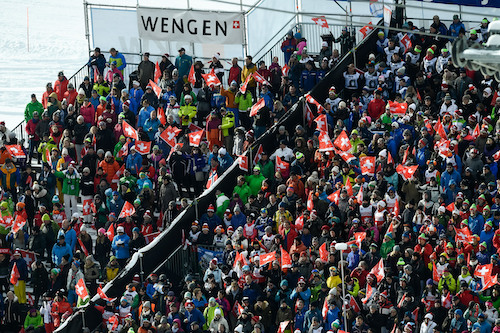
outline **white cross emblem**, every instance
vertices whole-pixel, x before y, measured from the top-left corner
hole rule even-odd
[[[144,143],[140,143],[137,147],[138,147],[140,151],[143,151],[147,148],[145,144]]]
[[[19,153],[18,152],[18,149],[15,147],[11,147],[11,151],[15,154]]]
[[[133,209],[127,209],[123,212],[127,215],[132,215],[133,211]]]
[[[324,122],[320,119],[319,119],[315,122],[317,123],[317,127],[319,128],[323,128],[324,124]]]
[[[329,142],[328,138],[325,136],[323,136],[321,140],[321,142],[322,142],[326,144],[330,143]]]
[[[349,139],[345,137],[342,137],[341,140],[341,146],[344,147],[348,147]]]
[[[201,137],[201,135],[199,134],[195,134],[197,135],[193,135],[192,138],[194,142],[197,142]]]
[[[489,269],[485,267],[480,268],[482,269],[477,270],[478,274],[479,275],[484,277],[485,276],[487,275],[485,274],[489,272]]]
[[[370,170],[372,169],[373,165],[370,160],[367,160],[364,164],[365,167]]]
[[[168,132],[167,135],[168,141],[172,141],[175,137],[176,133],[175,135],[175,132]]]
[[[240,27],[240,22],[238,21],[233,21],[233,29],[239,29]]]
[[[89,210],[90,212],[90,206],[87,201],[83,207],[84,211],[88,212]]]
[[[128,135],[132,135],[134,134],[134,130],[130,127],[126,127],[126,128],[125,130]]]
[[[75,287],[77,294],[80,295],[84,292],[83,291],[84,288],[77,284]]]
[[[23,256],[23,257],[28,264],[32,262],[32,260],[31,256],[29,256],[26,252]]]

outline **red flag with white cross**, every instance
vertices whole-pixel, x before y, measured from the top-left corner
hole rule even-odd
[[[238,158],[238,164],[240,169],[244,171],[248,171],[248,156],[244,155],[240,155]]]
[[[265,106],[265,102],[264,98],[261,98],[260,100],[251,107],[250,113],[250,117],[257,115],[258,111]]]
[[[135,147],[136,151],[142,155],[148,154],[150,152],[152,144],[152,142],[140,141],[136,141],[135,143]]]
[[[158,98],[160,98],[161,94],[162,94],[162,90],[156,83],[151,80],[150,79],[148,84],[152,87],[153,92],[154,91]]]
[[[323,152],[324,151],[333,151],[334,149],[334,147],[327,133],[325,132],[320,132],[319,139],[319,151]]]
[[[221,85],[221,83],[214,71],[214,68],[212,68],[210,72],[207,74],[201,74],[205,81],[208,87],[217,86],[217,85]]]
[[[189,82],[193,85],[195,85],[196,81],[196,77],[194,68],[194,64],[193,64],[190,69],[190,71],[188,75],[188,82]]]
[[[334,143],[335,146],[343,151],[349,151],[352,147],[350,140],[345,131],[343,130],[335,140]]]
[[[132,139],[138,140],[139,139],[137,131],[134,127],[129,124],[128,123],[127,121],[123,120],[122,123],[123,130],[124,134],[124,136],[128,137]]]
[[[379,283],[384,279],[385,275],[384,268],[383,259],[379,259],[381,260],[371,269],[370,274],[374,274],[376,276],[378,284]]]
[[[326,18],[324,17],[326,16],[320,16],[318,17],[313,17],[312,19],[315,23],[316,25],[320,25],[320,27],[325,28],[329,28],[329,26]]]
[[[204,130],[202,129],[201,131],[193,132],[188,134],[189,140],[189,142],[191,146],[197,147],[200,145],[201,141],[202,137],[203,139]]]
[[[26,156],[21,146],[19,145],[5,145],[5,147],[7,150],[11,155],[12,156],[18,158],[25,158]]]
[[[93,200],[91,199],[87,199],[83,201],[83,216],[86,216],[92,214],[91,205],[93,202]]]
[[[287,171],[289,167],[289,163],[283,160],[278,156],[276,156],[276,171],[282,173]]]
[[[262,254],[259,257],[259,262],[261,267],[268,264],[273,262],[275,259],[276,251],[273,251],[273,252]]]
[[[89,296],[88,291],[87,289],[84,281],[82,277],[77,283],[75,286],[75,291],[78,296],[83,300],[86,300]]]
[[[160,135],[161,138],[169,145],[173,148],[176,144],[176,137],[182,130],[176,127],[168,126]]]
[[[160,69],[158,61],[157,61],[155,65],[155,69],[154,80],[156,82],[158,82],[162,75],[161,73],[161,69]]]
[[[124,218],[130,216],[131,216],[135,213],[135,209],[133,205],[129,202],[127,201],[126,200],[124,205],[123,205],[122,209],[118,218]]]
[[[328,132],[327,118],[325,114],[322,114],[313,120],[316,122],[316,129],[323,132]]]

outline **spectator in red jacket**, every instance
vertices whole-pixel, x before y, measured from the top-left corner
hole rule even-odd
[[[59,101],[62,101],[66,92],[67,91],[69,82],[67,78],[65,77],[63,72],[62,71],[58,73],[58,80],[55,81],[54,86],[54,91],[56,92]]]
[[[76,99],[76,98],[78,94],[74,87],[72,83],[68,83],[67,87],[67,91],[65,92],[63,96],[66,100],[68,105],[74,105],[75,107]]]
[[[237,59],[236,57],[232,59],[232,66],[229,71],[229,73],[228,84],[231,85],[232,81],[236,81],[238,85],[238,88],[241,83],[241,73],[242,69],[238,64],[238,57]]]
[[[386,103],[385,102],[382,98],[382,94],[381,91],[377,90],[375,92],[375,98],[369,102],[367,111],[373,121],[377,120],[384,112]]]

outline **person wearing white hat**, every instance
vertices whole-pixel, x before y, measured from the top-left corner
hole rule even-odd
[[[433,323],[433,316],[431,313],[427,313],[424,317],[424,320],[421,325],[420,329],[420,333],[432,333],[437,325],[434,321]]]
[[[112,244],[112,249],[115,256],[122,269],[125,266],[126,262],[130,256],[129,247],[130,237],[126,234],[123,226],[118,226],[116,229],[117,235],[114,236]]]
[[[218,52],[213,55],[212,60],[209,67],[211,69],[213,68],[216,75],[221,82],[223,81],[224,72],[224,68],[220,60],[221,55]]]
[[[319,59],[321,59],[325,58],[330,59],[332,54],[331,48],[329,47],[328,42],[324,41],[321,44],[321,49],[319,55]]]

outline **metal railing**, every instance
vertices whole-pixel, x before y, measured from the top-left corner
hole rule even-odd
[[[189,273],[194,274],[200,273],[198,259],[198,254],[196,246],[187,246],[186,248],[181,244],[178,248],[157,267],[152,273],[159,274],[166,273],[170,280],[183,281],[185,275]]]

